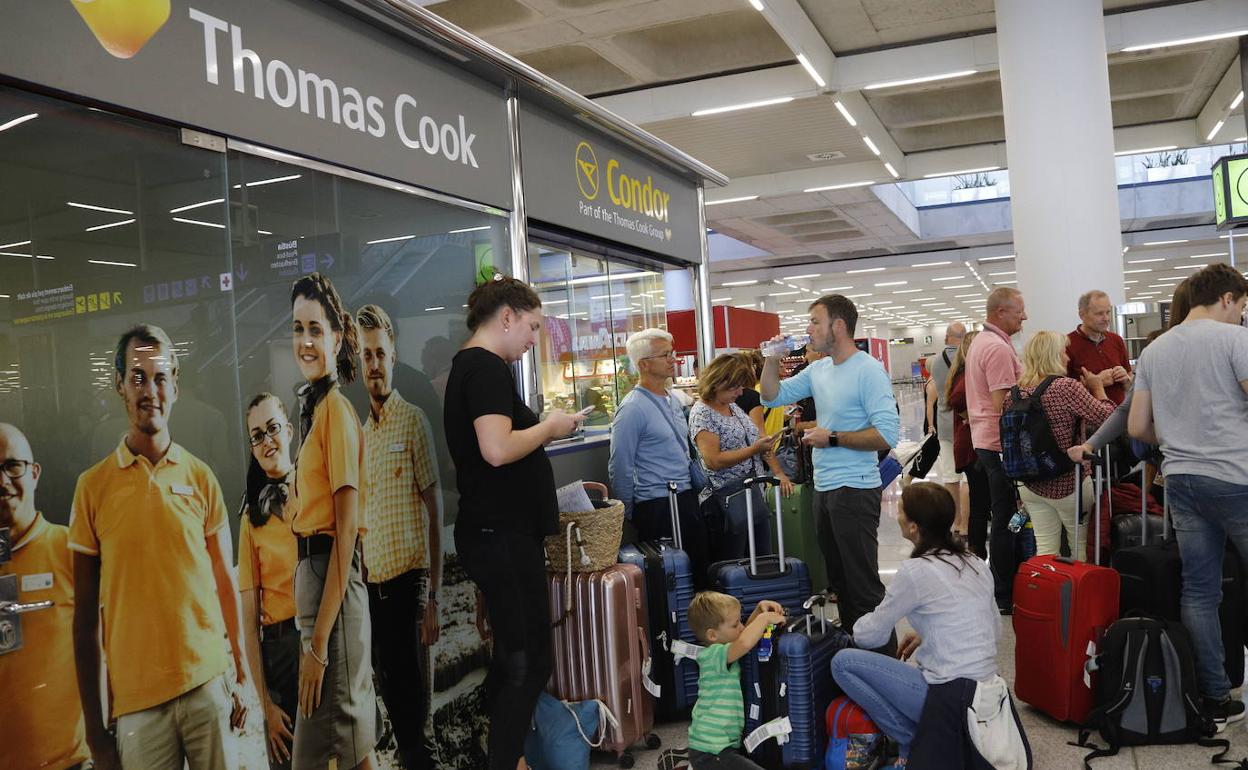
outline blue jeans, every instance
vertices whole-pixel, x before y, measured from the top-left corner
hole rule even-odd
[[[1241,557],[1248,552],[1248,486],[1237,485],[1206,476],[1182,474],[1166,476],[1166,488],[1182,561],[1181,619],[1192,638],[1199,689],[1204,697],[1223,699],[1230,693],[1230,683],[1224,668],[1224,652],[1219,614],[1222,593],[1223,561],[1227,537],[1231,539]]]
[[[831,667],[833,678],[851,700],[860,706],[885,734],[900,745],[900,757],[908,757],[927,694],[928,685],[919,669],[883,654],[857,649],[846,649],[836,654],[832,660]]]

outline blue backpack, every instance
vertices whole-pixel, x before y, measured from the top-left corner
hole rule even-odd
[[[827,770],[869,770],[876,767],[884,752],[885,736],[863,709],[845,696],[841,696],[832,701],[826,712],[826,732],[828,740],[824,766]]]
[[[1011,405],[1003,411],[999,421],[1003,469],[1006,476],[1016,481],[1037,481],[1055,478],[1069,472],[1074,465],[1056,440],[1048,417],[1041,403],[1042,396],[1056,377],[1048,376],[1028,396],[1023,398],[1017,385],[1010,390]]]
[[[524,753],[527,764],[536,770],[583,770],[588,767],[590,750],[600,745],[605,731],[605,723],[618,724],[605,705],[596,700],[564,702],[542,691],[535,708],[533,720],[534,727],[526,738]]]

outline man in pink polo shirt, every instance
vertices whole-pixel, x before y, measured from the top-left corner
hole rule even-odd
[[[983,330],[970,344],[966,365],[966,392],[973,447],[988,477],[992,511],[989,550],[990,565],[994,576],[996,603],[1003,614],[1012,614],[1012,582],[1016,570],[1015,537],[1006,526],[1017,508],[1015,484],[1005,474],[1002,466],[999,421],[1005,396],[1016,383],[1021,372],[1021,364],[1009,338],[1020,331],[1027,317],[1022,294],[1015,288],[999,287],[990,292],[986,305],[986,320]]]

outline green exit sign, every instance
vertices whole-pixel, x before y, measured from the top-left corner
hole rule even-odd
[[[1214,188],[1214,202],[1216,226],[1219,230],[1248,225],[1248,155],[1224,156],[1216,162],[1212,169],[1212,180]]]

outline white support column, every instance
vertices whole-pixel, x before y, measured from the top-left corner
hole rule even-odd
[[[1028,316],[1024,333],[1046,329],[1067,332],[1077,324],[1077,297],[1091,288],[1106,291],[1116,305],[1124,301],[1121,238],[1102,4],[1081,0],[995,0],[1018,286],[1024,294]]]

